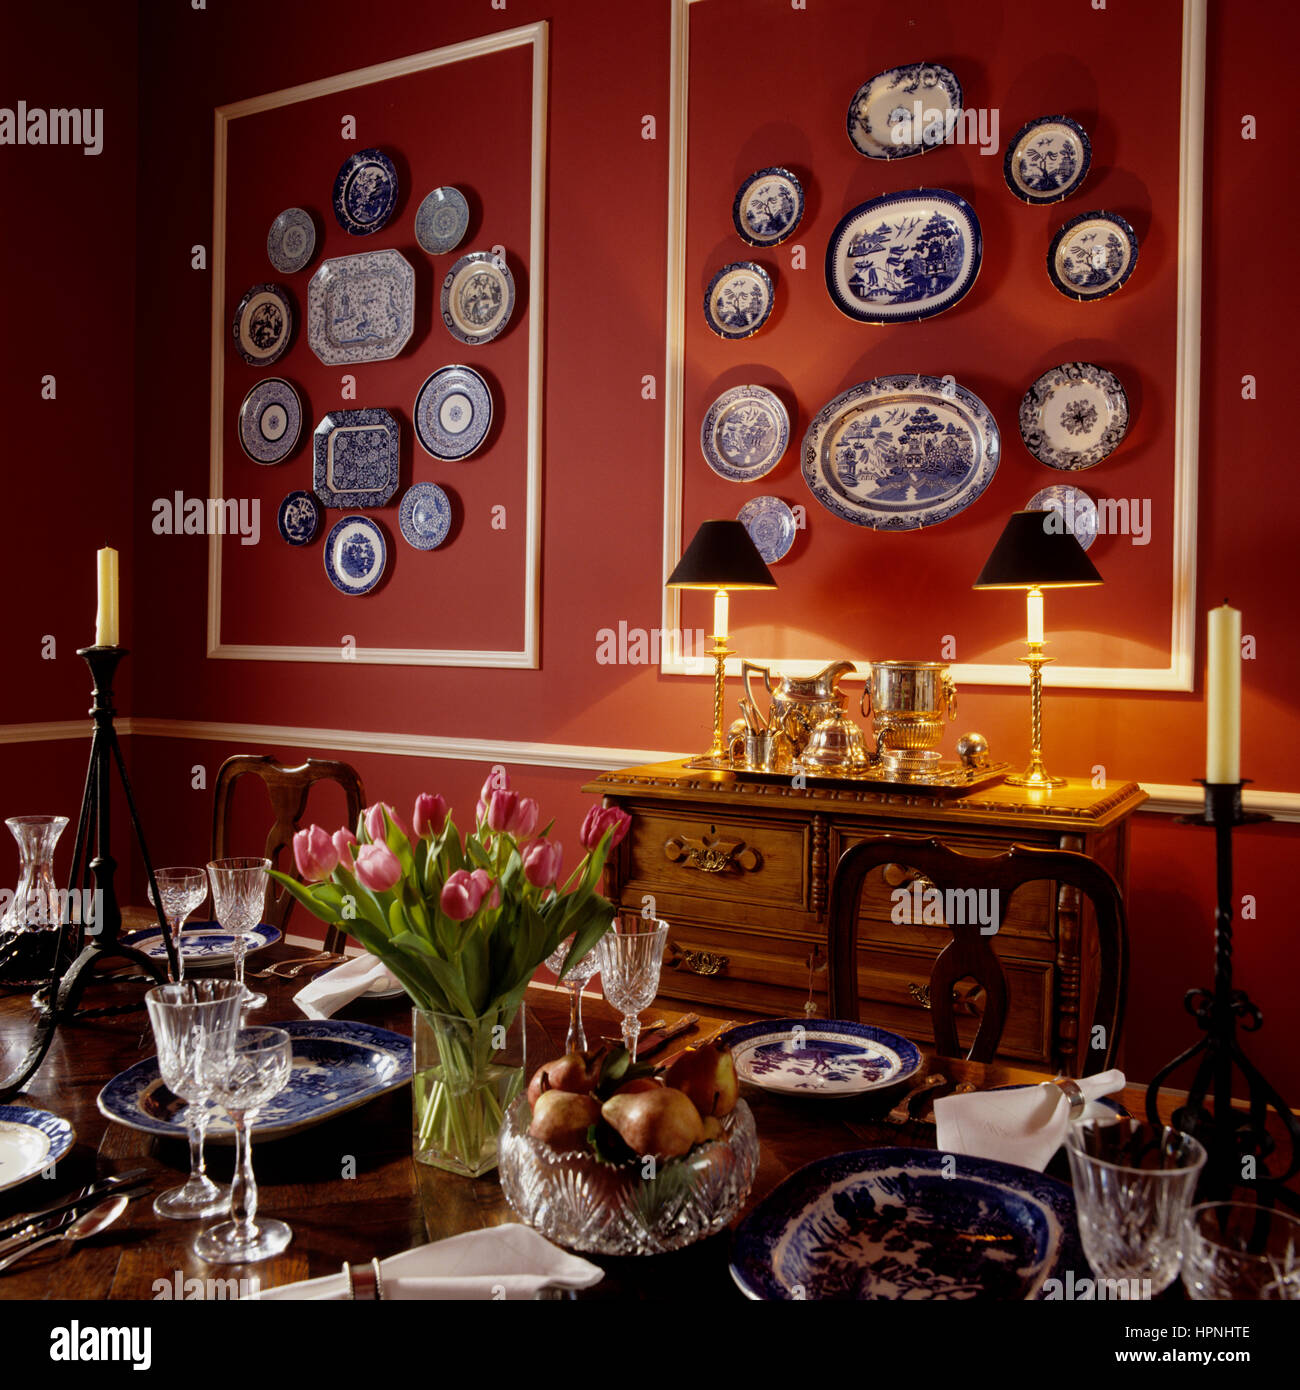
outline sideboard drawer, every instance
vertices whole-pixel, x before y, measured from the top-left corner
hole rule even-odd
[[[724,1016],[732,1008],[770,1015],[802,1016],[809,991],[809,954],[813,947],[806,941],[758,938],[684,923],[671,924],[658,993],[659,997],[690,1002],[708,1012]],[[825,969],[814,975],[814,999],[820,1012],[825,1002]]]

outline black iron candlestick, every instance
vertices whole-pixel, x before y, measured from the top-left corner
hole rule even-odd
[[[1207,1164],[1201,1187],[1205,1200],[1227,1200],[1236,1186],[1253,1187],[1262,1201],[1280,1199],[1294,1206],[1300,1204],[1284,1184],[1300,1170],[1300,1123],[1284,1100],[1246,1057],[1237,1039],[1237,1028],[1254,1033],[1263,1023],[1262,1011],[1232,981],[1232,926],[1233,910],[1232,833],[1235,826],[1271,820],[1268,815],[1242,811],[1242,783],[1201,782],[1206,793],[1204,814],[1180,818],[1184,823],[1211,826],[1215,831],[1217,882],[1214,989],[1192,989],[1183,1001],[1205,1036],[1162,1068],[1151,1081],[1145,1100],[1150,1123],[1159,1124],[1157,1100],[1161,1086],[1172,1073],[1195,1057],[1201,1057],[1185,1102],[1173,1113],[1174,1126],[1197,1137],[1207,1149]],[[1283,1173],[1270,1173],[1263,1165],[1276,1146],[1267,1128],[1268,1111],[1272,1110],[1290,1137],[1290,1158]],[[1235,1109],[1231,1100],[1234,1068],[1246,1080],[1246,1110]]]
[[[92,732],[91,755],[73,847],[73,859],[66,902],[61,917],[49,981],[38,996],[42,1005],[30,1047],[17,1072],[0,1082],[0,1103],[19,1091],[40,1065],[52,1041],[57,1023],[76,1014],[80,997],[99,963],[116,958],[130,962],[159,984],[166,979],[153,959],[120,940],[121,912],[114,885],[116,862],[111,853],[111,778],[114,765],[120,778],[130,819],[144,864],[173,979],[177,973],[177,956],[159,894],[114,725],[113,679],[126,650],[113,645],[78,649],[92,674]],[[90,887],[95,906],[91,922],[71,919],[70,904],[83,902],[81,890]],[[83,1011],[84,1016],[120,1012],[137,1006],[130,1004]]]

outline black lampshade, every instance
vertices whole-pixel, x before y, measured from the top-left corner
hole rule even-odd
[[[973,587],[977,589],[1012,589],[1078,587],[1101,584],[1103,580],[1074,535],[1063,528],[1059,511],[1019,511],[1012,514]]]
[[[708,520],[701,523],[694,537],[666,582],[667,587],[682,588],[741,590],[773,589],[777,586],[743,524],[735,520]]]

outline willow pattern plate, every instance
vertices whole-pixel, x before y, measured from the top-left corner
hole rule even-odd
[[[744,241],[759,247],[777,245],[789,237],[796,229],[804,213],[804,193],[798,177],[785,168],[773,167],[757,171],[748,177],[737,192],[733,206],[733,219],[737,232]]]
[[[0,1109],[0,1191],[19,1185],[50,1167],[66,1154],[75,1141],[75,1131],[68,1121],[51,1113],[21,1105],[2,1105]]]
[[[309,544],[318,533],[322,516],[320,504],[314,493],[301,490],[296,490],[286,495],[280,505],[277,515],[277,527],[280,535],[290,546],[301,546]]]
[[[232,323],[232,333],[237,351],[246,363],[256,366],[270,365],[283,356],[290,344],[295,318],[292,298],[286,288],[277,284],[267,283],[250,287],[237,306]]]
[[[701,448],[708,466],[723,478],[739,482],[754,481],[772,470],[785,452],[789,439],[789,420],[785,406],[773,392],[761,386],[743,385],[724,391],[711,405],[701,425]]]
[[[740,1025],[727,1031],[719,1041],[731,1047],[739,1079],[779,1094],[811,1096],[848,1096],[893,1086],[913,1075],[923,1063],[919,1048],[910,1040],[881,1028],[851,1021],[789,1018]]]
[[[1061,294],[1081,302],[1109,296],[1126,283],[1136,265],[1139,247],[1135,231],[1123,217],[1106,211],[1093,211],[1081,214],[1061,227],[1052,241],[1047,258],[1047,270],[1052,283]]]
[[[1024,126],[1009,144],[1004,160],[1004,178],[1011,192],[1026,203],[1042,205],[1062,201],[1078,189],[1086,177],[1091,163],[1091,144],[1088,136],[1081,126],[1067,115],[1040,117]]]
[[[704,309],[706,321],[713,332],[726,339],[742,339],[757,333],[767,321],[774,305],[774,292],[771,279],[762,267],[752,262],[737,262],[725,266],[712,277],[705,294]]]
[[[1123,440],[1129,428],[1129,404],[1121,381],[1110,371],[1089,362],[1070,362],[1052,368],[1033,383],[1022,398],[1019,413],[1019,428],[1027,450],[1039,461],[1058,470],[1075,471],[1092,467],[1113,452]]]
[[[336,177],[333,192],[333,208],[340,226],[351,235],[370,235],[380,230],[387,222],[395,209],[399,188],[398,177],[393,164],[382,151],[373,148],[356,151],[343,162]]]
[[[202,968],[233,964],[235,934],[216,923],[189,923],[181,934],[180,944],[184,960],[189,965]],[[122,942],[159,962],[167,961],[167,951],[161,930],[155,927],[141,929],[123,936]],[[282,933],[273,925],[262,923],[247,934],[245,957],[280,940]]]
[[[486,252],[471,252],[457,260],[444,278],[440,300],[442,319],[452,337],[465,344],[475,345],[491,341],[503,331],[512,316],[516,294],[514,279],[505,260]]]
[[[895,159],[921,154],[951,137],[962,108],[962,87],[950,69],[936,63],[918,63],[886,70],[867,81],[855,93],[848,108],[847,133],[856,150],[870,158]]]
[[[373,590],[382,579],[386,564],[387,548],[383,532],[375,522],[363,516],[346,516],[335,524],[327,537],[324,549],[324,563],[328,579],[336,589],[347,596],[360,596]]]

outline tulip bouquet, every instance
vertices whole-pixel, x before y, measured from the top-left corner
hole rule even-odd
[[[417,1158],[475,1176],[495,1164],[496,1135],[505,1109],[523,1081],[523,1057],[516,1066],[502,1061],[526,989],[537,968],[569,937],[574,938],[560,975],[585,955],[612,924],[615,909],[598,891],[607,855],[626,834],[631,819],[618,808],[592,807],[579,836],[586,854],[562,883],[562,846],[549,838],[550,824],[540,831],[538,802],[512,790],[505,775],[494,769],[477,802],[475,828],[462,838],[441,795],[417,796],[410,828],[387,803],[365,809],[354,832],[343,827],[332,834],[315,825],[294,836],[293,851],[301,882],[274,870],[271,875],[316,917],[341,927],[387,966],[415,1003],[415,1116]]]

